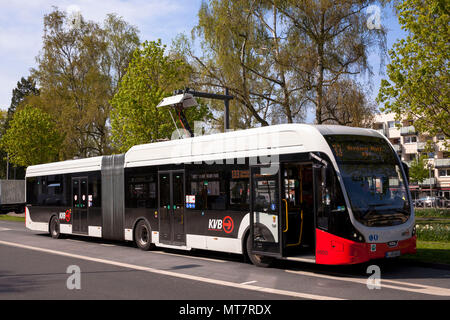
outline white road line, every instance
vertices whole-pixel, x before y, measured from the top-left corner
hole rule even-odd
[[[255,280],[251,281],[249,281],[241,283],[241,285],[245,285],[252,284],[258,282]]]
[[[153,253],[166,255],[177,256],[185,258],[195,259],[209,261],[221,263],[224,263],[228,261],[216,259],[210,258],[201,257],[185,255],[180,254],[170,253],[162,251],[149,251],[149,253]]]
[[[257,286],[242,284],[226,281],[179,273],[147,267],[134,265],[126,263],[90,257],[59,251],[36,247],[15,243],[3,241],[0,240],[0,244],[47,253],[52,254],[105,264],[147,272],[196,281],[217,285],[249,290],[267,293],[287,296],[306,299],[321,300],[343,300],[341,298],[318,295],[304,293],[292,291],[261,287]]]
[[[12,229],[0,227],[0,231],[11,231]]]
[[[412,283],[408,283],[394,280],[385,279],[381,278],[380,280],[381,288],[389,288],[391,289],[419,293],[428,295],[443,296],[450,297],[450,289],[432,286]],[[359,278],[350,278],[343,276],[336,276],[320,274],[309,272],[288,270],[284,270],[287,272],[311,277],[323,278],[326,279],[342,281],[357,283],[365,285],[367,284],[367,279]],[[397,285],[390,285],[395,284]]]
[[[110,247],[114,247],[117,245],[102,243],[100,243],[101,246]]]

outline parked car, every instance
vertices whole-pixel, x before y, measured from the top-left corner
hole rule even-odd
[[[450,207],[450,200],[448,200],[442,197],[438,197],[434,196],[433,197],[427,196],[428,197],[424,197],[414,200],[414,206],[417,207],[425,207],[423,208],[432,207]]]

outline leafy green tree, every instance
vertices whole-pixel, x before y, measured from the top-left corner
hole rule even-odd
[[[199,13],[199,21],[194,30],[195,35],[199,36],[203,50],[201,58],[189,51],[194,69],[198,74],[197,85],[204,86],[211,91],[227,87],[235,97],[235,101],[241,106],[232,111],[232,119],[235,114],[245,119],[244,126],[267,125],[274,123],[299,121],[305,117],[305,101],[302,86],[298,86],[293,80],[296,76],[292,69],[288,67],[289,54],[289,44],[286,40],[286,30],[283,26],[282,18],[278,11],[264,1],[258,1],[240,0],[236,1],[226,0],[214,0],[203,3]]]
[[[424,182],[423,181],[429,177],[429,170],[427,167],[427,161],[425,156],[420,156],[415,159],[411,162],[411,166],[409,171],[410,179],[411,182],[420,183]]]
[[[410,118],[414,120],[414,126],[419,132],[434,135],[441,133],[450,139],[450,94],[449,89],[450,79],[449,75],[450,47],[450,34],[448,29],[450,22],[449,10],[450,2],[443,0],[404,0],[396,3],[396,9],[402,29],[408,33],[407,37],[396,42],[389,52],[391,62],[387,67],[388,80],[382,80],[377,102],[385,104],[381,111],[394,112],[398,119]]]
[[[203,51],[201,57],[193,50],[186,50],[197,77],[195,84],[212,88],[229,88],[236,101],[242,105],[253,119],[250,125],[266,125],[277,123],[302,121],[305,117],[307,108],[314,110],[316,115],[316,123],[347,123],[359,122],[347,119],[350,114],[371,113],[373,108],[369,103],[359,104],[359,110],[355,110],[356,104],[351,105],[336,97],[350,94],[349,87],[355,96],[367,94],[357,86],[358,77],[365,73],[371,74],[372,70],[368,60],[369,53],[377,49],[382,58],[385,51],[385,31],[382,25],[378,28],[368,28],[367,23],[370,18],[369,7],[375,4],[382,5],[384,1],[368,0],[255,0],[211,0],[203,2],[199,14],[199,21],[192,33],[199,38]],[[351,110],[344,109],[351,106]]]
[[[66,13],[56,9],[44,16],[44,24],[43,47],[37,59],[38,65],[33,71],[33,76],[37,80],[40,90],[40,96],[27,99],[26,103],[38,107],[53,116],[65,139],[61,156],[66,160],[75,157],[87,157],[111,153],[109,117],[111,109],[110,100],[116,92],[118,84],[124,73],[133,52],[139,43],[136,29],[115,15],[108,15],[102,26],[92,21],[87,21],[81,16],[79,23],[73,25]]]
[[[385,1],[367,0],[267,0],[283,14],[291,46],[292,57],[290,61],[292,70],[298,70],[297,85],[308,89],[307,98],[315,111],[315,123],[320,124],[330,122],[342,122],[334,110],[336,106],[334,96],[336,87],[344,82],[355,81],[355,77],[365,74],[372,75],[372,69],[369,63],[369,53],[378,52],[382,62],[385,52],[386,32],[382,24],[373,28],[368,28],[368,23],[371,19],[371,13],[370,8],[375,5],[379,8],[383,5]],[[341,104],[340,109],[346,106]]]
[[[126,72],[119,85],[119,90],[111,101],[113,108],[111,115],[112,140],[115,147],[121,152],[125,152],[134,145],[154,142],[161,139],[170,139],[175,129],[168,108],[156,109],[157,104],[165,97],[172,95],[173,91],[184,87],[187,82],[191,69],[183,60],[165,54],[166,46],[159,41],[145,41],[140,48],[136,49]],[[198,108],[190,108],[186,110],[186,116],[190,122],[197,120],[203,120],[208,113],[205,105]],[[173,111],[174,118],[178,117]]]
[[[39,96],[39,90],[36,86],[35,81],[30,77],[21,77],[20,81],[17,82],[17,86],[13,89],[12,94],[11,102],[9,107],[6,113],[4,115],[2,111],[2,118],[0,126],[0,136],[3,136],[6,132],[6,130],[10,127],[10,123],[17,109],[28,97],[33,96]],[[0,150],[0,177],[6,177],[7,167],[11,173],[8,173],[8,176],[19,178],[24,177],[25,173],[25,168],[23,167],[12,166],[7,164],[8,159],[8,155],[4,150]]]
[[[26,78],[22,77],[20,81],[17,82],[17,86],[13,89],[10,107],[8,108],[7,115],[7,120],[5,124],[5,130],[8,126],[8,123],[12,118],[17,108],[20,104],[26,97],[31,95],[38,96],[39,94],[39,90],[36,86],[35,81],[30,77]]]
[[[10,127],[2,137],[0,141],[1,148],[9,154],[9,161],[14,164],[20,166],[27,166],[55,161],[59,159],[58,155],[63,141],[63,137],[59,131],[55,122],[50,115],[38,108],[27,106],[15,112],[10,124]]]

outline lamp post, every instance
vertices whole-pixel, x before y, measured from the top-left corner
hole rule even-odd
[[[432,186],[431,171],[432,165],[429,161],[427,165],[427,166],[429,170],[429,178],[430,194],[430,206],[433,207],[432,192]]]

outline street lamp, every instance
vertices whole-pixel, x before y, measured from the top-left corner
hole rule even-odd
[[[431,172],[432,164],[429,162],[428,161],[427,167],[429,170],[429,178],[430,194],[430,203],[431,207],[433,207],[432,192],[432,183]]]

